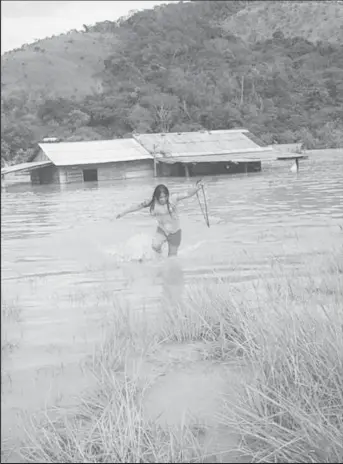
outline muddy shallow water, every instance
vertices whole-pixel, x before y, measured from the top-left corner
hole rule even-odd
[[[193,184],[187,179],[138,180],[97,185],[56,187],[13,187],[2,193],[2,341],[7,342],[2,354],[2,436],[14,439],[20,435],[21,413],[35,411],[47,405],[65,403],[91,382],[82,367],[82,359],[92,352],[106,325],[106,316],[114,311],[117,303],[153,312],[160,309],[160,298],[173,298],[173,289],[201,283],[220,276],[233,285],[272,275],[274,263],[280,263],[291,272],[306,270],[309,259],[320,259],[333,250],[341,250],[343,218],[343,184],[342,180],[343,154],[336,153],[329,156],[311,155],[310,159],[302,162],[298,174],[289,173],[290,162],[275,163],[265,166],[263,172],[250,175],[207,178],[206,191],[211,227],[207,229],[196,198],[185,200],[180,208],[183,233],[183,240],[176,270],[152,259],[150,240],[156,226],[147,212],[135,213],[115,222],[114,215],[128,205],[149,197],[155,184],[164,182],[175,192]]]

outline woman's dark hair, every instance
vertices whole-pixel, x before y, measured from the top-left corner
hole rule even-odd
[[[156,200],[158,200],[163,193],[166,195],[167,199],[167,205],[169,213],[170,215],[171,213],[171,212],[169,200],[169,191],[167,187],[163,184],[159,184],[155,189],[153,193],[151,201],[149,205],[150,207],[150,212],[152,212],[153,211],[155,206]]]

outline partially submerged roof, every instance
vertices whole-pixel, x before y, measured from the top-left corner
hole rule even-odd
[[[245,163],[256,162],[261,161],[261,157],[253,153],[247,154],[243,156],[232,156],[231,154],[213,155],[186,156],[166,157],[158,157],[157,160],[162,163],[169,164],[181,163],[184,164],[212,163],[228,163],[228,164],[232,162],[237,163]]]
[[[161,156],[166,157],[199,156],[213,155],[236,154],[242,155],[244,153],[259,153],[273,150],[269,147],[262,147],[248,137],[249,131],[244,129],[237,129],[233,130],[204,131],[196,132],[172,133],[144,134],[134,135],[134,138],[142,144],[149,152],[157,157]]]
[[[40,143],[39,146],[53,163],[58,166],[82,165],[108,163],[112,162],[129,161],[152,159],[152,155],[134,139],[116,139],[112,140],[73,142],[47,143]]]
[[[197,132],[175,133],[144,134],[134,135],[135,139],[139,141],[159,162],[168,163],[174,163],[178,162],[183,163],[238,162],[252,162],[272,159],[276,159],[276,154],[272,148],[262,143],[259,146],[258,141],[247,129],[235,129],[233,130],[203,131]]]
[[[14,165],[6,167],[1,169],[1,174],[4,175],[11,173],[22,171],[30,171],[47,166],[54,164],[50,161],[38,161],[36,162],[27,162]]]

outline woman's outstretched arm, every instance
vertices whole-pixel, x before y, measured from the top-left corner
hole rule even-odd
[[[134,205],[129,208],[125,209],[123,212],[119,213],[116,217],[116,219],[118,219],[129,213],[138,211],[147,207],[150,205],[150,200],[146,200],[141,203],[137,205]]]
[[[203,186],[204,185],[202,181],[199,181],[194,188],[187,190],[189,191],[181,192],[175,195],[178,202],[179,201],[189,198],[195,195]]]

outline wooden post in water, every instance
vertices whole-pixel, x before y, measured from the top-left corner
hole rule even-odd
[[[66,168],[62,168],[64,167],[60,168],[59,169],[59,183],[62,184],[67,184],[68,180],[68,177]]]
[[[187,164],[183,165],[185,166],[185,172],[186,178],[189,178],[190,176],[189,170],[189,166]]]
[[[248,163],[244,163],[244,171],[247,176],[248,171],[247,166],[248,168]]]
[[[155,154],[154,157],[154,177],[157,177],[157,164]]]

